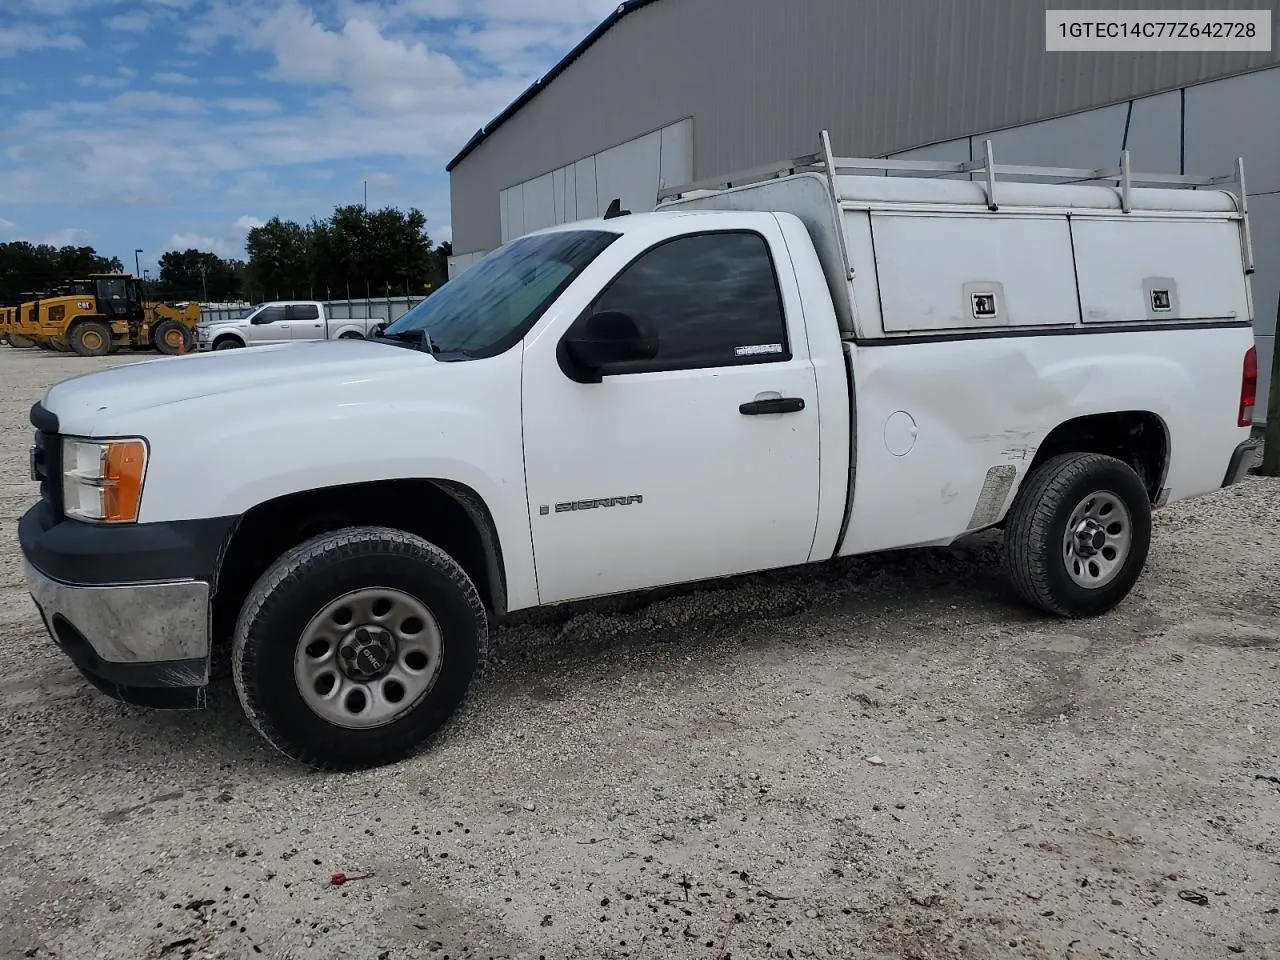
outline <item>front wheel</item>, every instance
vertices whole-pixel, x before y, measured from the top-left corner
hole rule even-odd
[[[191,330],[173,318],[166,318],[155,327],[152,333],[152,346],[161,353],[167,355],[174,355],[189,352],[191,348]]]
[[[222,350],[242,348],[244,345],[241,341],[234,337],[229,336],[216,341],[213,348],[215,350]]]
[[[263,574],[246,600],[236,627],[233,651],[234,684],[252,726],[285,755],[319,769],[348,770],[379,766],[405,758],[444,726],[462,703],[487,654],[487,618],[476,587],[459,565],[438,547],[414,535],[388,528],[358,527],[321,535],[290,550]]]
[[[1114,457],[1089,453],[1072,453],[1054,457],[1035,469],[1024,481],[1009,514],[1005,532],[1004,561],[1011,584],[1024,601],[1054,615],[1071,618],[1093,617],[1111,609],[1126,597],[1142,572],[1149,551],[1151,535],[1151,502],[1142,481],[1131,467]]]

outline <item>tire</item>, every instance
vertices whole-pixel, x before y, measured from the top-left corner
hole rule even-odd
[[[227,336],[215,341],[213,348],[215,350],[220,350],[241,348],[245,345],[235,337]]]
[[[1141,479],[1131,467],[1114,457],[1090,453],[1071,453],[1054,457],[1035,469],[1023,483],[1007,518],[1004,543],[1004,565],[1015,591],[1026,602],[1047,613],[1066,618],[1093,617],[1109,611],[1126,597],[1143,570],[1151,544],[1151,502]],[[1069,528],[1080,532],[1075,544],[1068,545]]]
[[[165,355],[173,355],[190,352],[192,344],[191,330],[176,320],[170,318],[161,321],[152,331],[152,344],[156,350]]]
[[[71,350],[80,356],[104,356],[111,352],[113,337],[111,329],[105,322],[97,320],[84,320],[78,322],[71,330],[69,340]]]
[[[21,349],[30,348],[35,345],[34,341],[27,337],[15,334],[10,334],[8,338],[9,347]]]
[[[365,339],[358,332],[349,331],[340,335],[338,339]]]
[[[244,711],[257,732],[286,756],[320,770],[353,770],[381,766],[407,757],[434,736],[459,709],[487,657],[488,621],[478,591],[463,569],[438,547],[412,534],[385,527],[351,527],[313,538],[282,555],[258,580],[245,602],[236,625],[232,654],[234,683]],[[362,627],[371,625],[394,649],[373,645]],[[392,635],[377,625],[394,621],[404,616]],[[391,611],[378,620],[378,603],[391,604]],[[394,703],[397,684],[401,699]]]

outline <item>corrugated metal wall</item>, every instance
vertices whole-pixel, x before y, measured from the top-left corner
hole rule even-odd
[[[694,117],[694,176],[708,176],[813,151],[818,129],[829,127],[838,153],[874,156],[1036,120],[1279,63],[1280,52],[1217,54],[1046,53],[1043,16],[1050,0],[661,0],[629,14],[455,168],[451,177],[454,248],[461,253],[498,246],[501,234],[499,191],[683,118]],[[1129,9],[1270,9],[1270,0],[1126,0]],[[1051,0],[1054,8],[1097,9],[1097,0]]]

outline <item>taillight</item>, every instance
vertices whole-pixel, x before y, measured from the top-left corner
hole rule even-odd
[[[1256,399],[1258,374],[1257,363],[1257,351],[1256,346],[1251,346],[1246,353],[1244,359],[1238,417],[1238,427],[1249,427],[1253,425],[1254,410]]]

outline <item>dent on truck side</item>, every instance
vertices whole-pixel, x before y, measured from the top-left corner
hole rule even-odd
[[[1235,443],[1233,393],[1247,330],[1220,328],[1066,336],[1035,336],[875,345],[855,350],[858,449],[853,507],[841,554],[948,543],[972,530],[1001,521],[1045,438],[1060,424],[1081,417],[1127,411],[1154,414],[1169,433],[1170,456],[1164,482],[1174,500],[1216,489]],[[901,424],[914,424],[915,437],[908,445]]]

